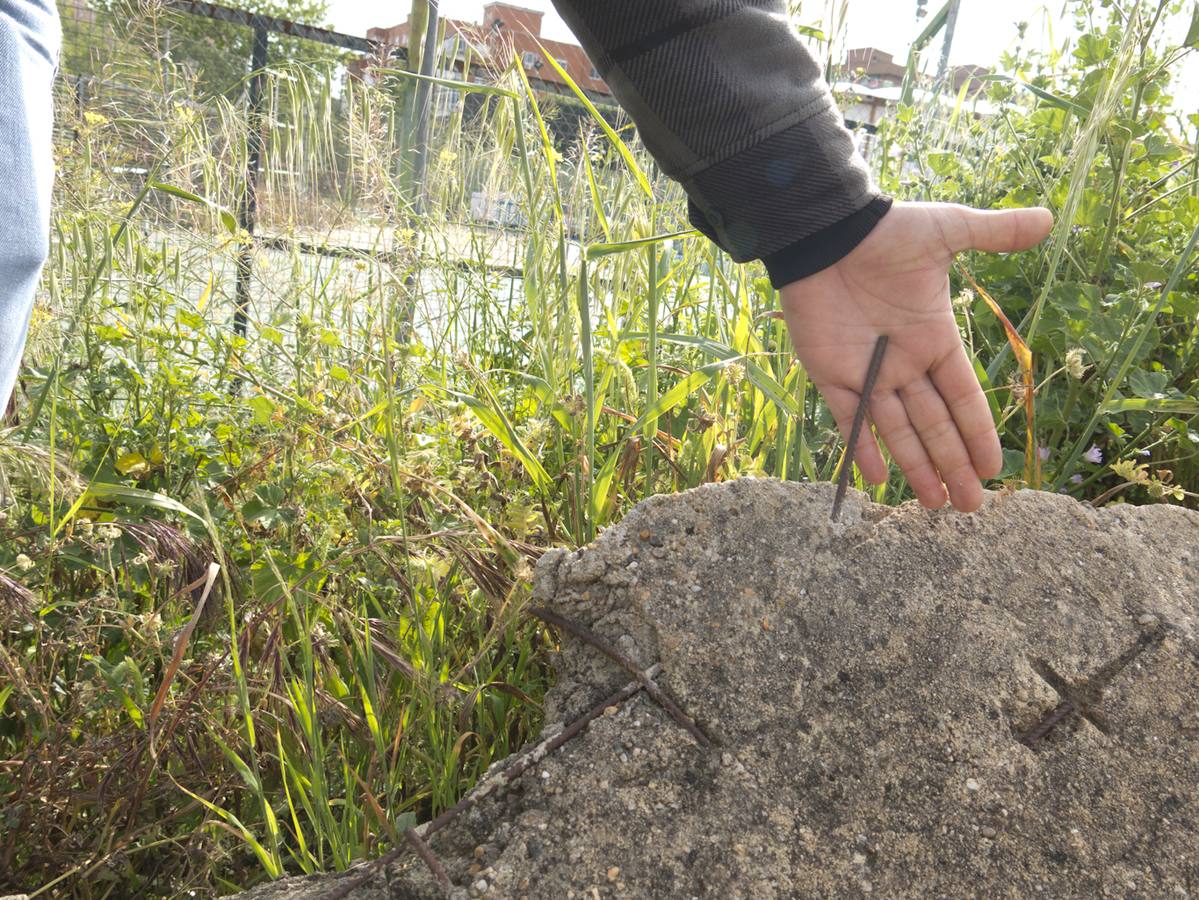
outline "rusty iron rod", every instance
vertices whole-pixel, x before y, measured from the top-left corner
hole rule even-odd
[[[888,341],[888,335],[880,335],[876,341],[872,357],[867,372],[845,451],[837,481],[837,488],[831,518],[835,523],[839,518],[840,512],[847,490],[856,448],[865,419],[871,395],[881,367]]]
[[[692,718],[631,660],[622,654],[587,627],[569,620],[544,607],[539,607],[529,610],[533,615],[564,630],[594,647],[618,664],[637,679],[652,699],[656,702],[703,747],[711,747],[714,741],[701,730]]]
[[[508,785],[546,755],[559,748],[576,736],[593,720],[603,714],[606,709],[620,704],[641,691],[643,686],[640,680],[634,680],[598,703],[556,735],[528,750],[522,751],[495,775],[481,782],[454,805],[429,822],[404,832],[407,840],[376,859],[363,864],[361,873],[346,880],[343,885],[321,900],[344,900],[356,891],[380,871],[393,863],[409,850],[418,848],[407,835],[411,833],[427,847],[426,839],[446,827],[460,814],[499,789]],[[641,675],[652,679],[660,669],[656,664]]]
[[[409,828],[402,835],[414,851],[425,863],[437,880],[444,888],[448,889],[453,887],[451,879],[443,866],[426,842],[414,828]]]
[[[643,687],[639,680],[627,684],[579,717],[557,734],[526,751],[522,752],[492,778],[486,778],[456,804],[419,828],[422,834],[427,837],[442,829],[458,814],[501,788],[505,787],[546,756],[562,746],[578,734],[593,720],[601,715],[607,708],[618,705],[640,691]],[[646,674],[656,673],[659,667],[653,666]]]
[[[1072,700],[1064,699],[1041,719],[1039,723],[1019,738],[1019,742],[1031,748],[1035,748],[1037,744],[1051,733],[1054,728],[1077,712],[1078,708]]]

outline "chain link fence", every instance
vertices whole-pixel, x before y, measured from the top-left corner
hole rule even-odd
[[[426,199],[442,233],[439,256],[518,275],[524,198],[515,184],[497,182],[497,158],[514,118],[499,95],[434,86],[426,130],[419,129],[418,79],[398,75],[407,67],[407,51],[364,38],[198,0],[59,0],[65,38],[59,85],[59,148],[62,165],[72,168],[72,191],[82,182],[134,206],[166,236],[212,234],[211,248],[225,250],[226,264],[217,274],[218,289],[235,300],[237,332],[245,334],[253,295],[269,290],[274,276],[299,255],[311,258],[315,278],[346,257],[388,262],[413,253],[418,208]],[[564,147],[577,146],[588,112],[558,85],[543,83],[537,88],[556,140]],[[476,82],[492,82],[500,74],[481,62],[465,60],[443,39],[437,75]],[[427,178],[414,162],[422,153],[430,159]],[[481,232],[489,245],[479,253]]]

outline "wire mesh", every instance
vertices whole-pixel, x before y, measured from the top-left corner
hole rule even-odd
[[[348,297],[381,296],[409,306],[401,316],[413,328],[413,317],[446,318],[453,293],[461,290],[509,299],[522,269],[530,200],[512,179],[513,128],[528,128],[504,96],[435,87],[427,142],[428,174],[421,185],[413,178],[416,80],[395,75],[408,64],[405,48],[199,0],[59,0],[65,37],[58,89],[58,143],[61,165],[73,169],[64,184],[95,184],[97,193],[137,208],[137,224],[196,272],[193,281],[209,285],[210,301],[234,311],[233,330],[244,335],[250,325],[282,328],[282,297],[299,281],[319,286],[315,292]],[[561,95],[563,86],[537,83],[547,121],[561,147],[578,146],[589,112]],[[445,41],[438,77],[495,82],[500,61],[476,58],[454,41]],[[580,231],[568,207],[567,233]],[[74,201],[60,190],[59,209]]]

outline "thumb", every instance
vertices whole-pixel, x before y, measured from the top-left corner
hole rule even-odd
[[[1044,208],[1026,208],[986,211],[959,205],[951,205],[941,208],[944,219],[941,224],[949,247],[955,253],[967,250],[979,250],[987,252],[1012,252],[1024,250],[1036,245],[1048,236],[1053,226],[1052,212]]]

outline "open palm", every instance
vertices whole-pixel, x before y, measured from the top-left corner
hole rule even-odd
[[[781,293],[784,314],[798,357],[834,415],[841,432],[847,439],[877,336],[888,334],[888,349],[868,405],[871,421],[922,504],[933,509],[943,505],[947,494],[956,509],[976,510],[984,498],[980,479],[996,476],[1002,467],[1001,447],[990,411],[962,342],[950,303],[948,271],[955,253],[970,249],[1003,253],[1027,249],[1044,239],[1052,227],[1052,214],[1041,208],[988,212],[950,204],[897,203],[857,248],[833,266],[785,287]],[[871,431],[864,428],[855,451],[856,461],[866,479],[877,484],[887,479],[887,467]]]

